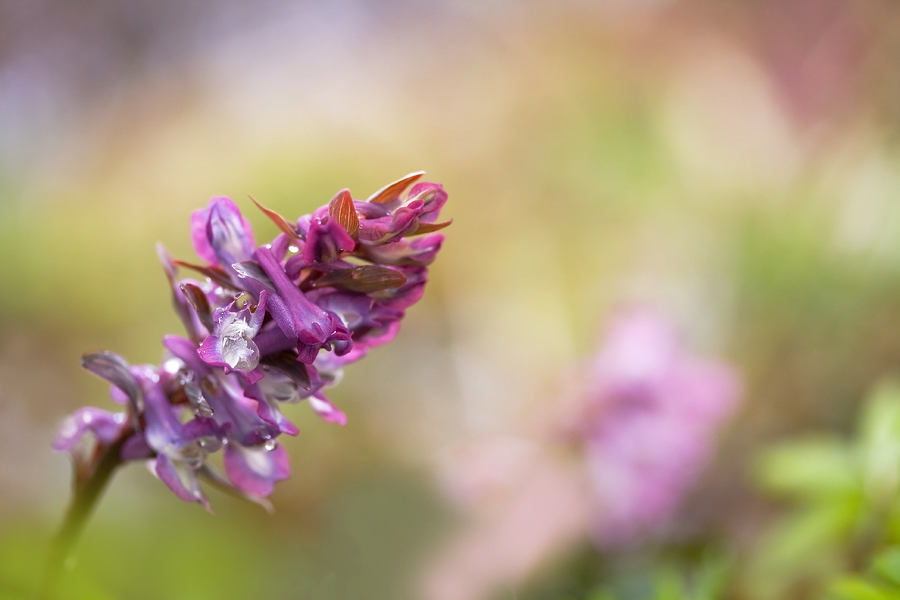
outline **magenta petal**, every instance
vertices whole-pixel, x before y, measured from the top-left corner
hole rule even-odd
[[[213,335],[208,335],[203,341],[198,348],[197,353],[202,360],[209,365],[216,366],[228,366],[223,357],[221,352],[221,348],[219,342],[220,338]]]
[[[355,243],[353,239],[336,220],[326,215],[320,219],[312,220],[302,254],[303,259],[307,264],[322,263],[328,263],[337,259],[342,251],[349,251],[354,249]]]
[[[191,235],[194,248],[198,256],[210,264],[214,264],[217,262],[215,253],[207,238],[206,231],[206,227],[209,217],[209,208],[195,210],[191,216]]]
[[[200,374],[205,373],[208,369],[207,365],[198,357],[198,348],[197,344],[179,336],[170,334],[163,337],[163,345],[172,355],[181,360],[191,369]]]
[[[198,502],[210,510],[208,500],[200,488],[193,470],[184,465],[176,465],[167,456],[160,454],[155,461],[154,470],[157,475],[170,489],[179,498],[188,502]]]
[[[142,434],[133,434],[122,446],[120,452],[120,458],[125,461],[134,460],[138,460],[153,457],[154,451],[147,443]]]
[[[428,235],[411,239],[403,239],[377,246],[366,246],[365,251],[368,258],[381,265],[402,266],[427,266],[434,260],[444,240],[444,236],[438,233]]]
[[[224,461],[225,471],[230,481],[240,489],[250,494],[264,497],[271,494],[275,482],[286,479],[290,473],[288,454],[282,446],[277,446],[270,450],[263,448],[246,448],[237,444],[231,444],[225,448]]]
[[[114,441],[120,434],[127,418],[124,413],[113,413],[93,407],[83,407],[71,414],[64,422],[53,444],[54,451],[68,451],[75,447],[85,434],[89,432],[93,433],[99,443],[106,445]]]
[[[214,437],[219,437],[221,433],[220,429],[214,419],[205,417],[197,417],[186,422],[182,427],[181,436],[182,442],[187,442],[203,438]]]
[[[251,225],[241,214],[237,206],[229,197],[218,197],[210,200],[209,207],[209,216],[206,226],[206,232],[207,238],[221,266],[227,267],[234,263],[250,259],[254,250],[255,245]]]
[[[448,199],[448,195],[442,185],[434,183],[425,182],[418,183],[411,188],[408,194],[408,202],[419,200],[423,201],[423,207],[419,218],[420,222],[427,223],[434,222],[438,216],[441,209]]]
[[[269,298],[268,305],[269,312],[278,327],[287,339],[291,340],[292,344],[296,342],[298,335],[297,329],[290,310],[286,303],[277,294]]]
[[[121,390],[127,397],[135,414],[139,414],[140,408],[140,389],[136,380],[130,370],[128,363],[120,356],[111,352],[102,352],[94,354],[84,355],[81,360],[82,367],[94,374],[108,381]]]
[[[267,499],[254,494],[247,493],[234,485],[227,478],[205,464],[197,470],[197,475],[205,481],[222,491],[235,497],[250,501],[264,508],[269,515],[274,514],[274,508],[271,503]]]
[[[283,260],[288,250],[292,245],[296,247],[303,244],[302,240],[298,240],[290,237],[284,233],[281,233],[275,237],[271,244],[269,244],[273,254],[278,260]]]
[[[299,431],[294,424],[289,421],[280,411],[275,400],[271,399],[263,393],[260,387],[255,385],[248,387],[245,391],[244,395],[257,401],[257,413],[260,418],[269,423],[278,427],[279,432],[293,436],[297,435]]]
[[[129,401],[129,397],[116,386],[112,385],[110,388],[110,396],[112,400],[118,404],[127,404]]]
[[[261,368],[257,367],[252,370],[247,372],[237,371],[240,376],[247,384],[252,385],[258,382],[263,379],[265,375],[264,371]]]
[[[311,407],[316,413],[326,421],[341,425],[345,425],[347,420],[346,415],[338,409],[322,394],[314,394],[308,398]]]
[[[224,197],[217,197],[211,199],[206,209],[195,211],[191,219],[192,238],[198,255],[211,264],[217,264],[227,270],[235,263],[247,260],[251,257],[255,244],[250,223],[244,219],[235,203],[231,199]]]
[[[277,290],[277,294],[271,294],[268,299],[268,311],[277,325],[288,338],[296,341],[296,347],[300,361],[308,364],[312,363],[320,349],[330,344],[334,344],[336,352],[343,353],[349,350],[352,343],[349,332],[335,315],[328,313],[311,302],[304,294],[288,277],[269,249],[262,247],[256,251],[257,259],[262,267],[271,278]]]
[[[361,220],[358,236],[360,242],[371,245],[384,244],[399,239],[408,233],[414,230],[418,222],[417,218],[422,204],[417,202],[415,206],[400,207],[389,216],[373,219]]]

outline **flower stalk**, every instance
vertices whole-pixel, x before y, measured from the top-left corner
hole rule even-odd
[[[37,598],[41,600],[51,600],[55,599],[62,574],[67,561],[71,555],[90,516],[118,467],[124,463],[119,454],[125,442],[134,432],[130,428],[126,428],[118,439],[105,448],[98,447],[98,452],[95,456],[95,464],[87,470],[86,477],[79,476],[77,470],[73,482],[73,493],[71,501],[62,524],[51,545],[45,572]]]

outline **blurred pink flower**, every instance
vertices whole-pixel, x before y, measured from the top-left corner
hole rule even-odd
[[[572,421],[572,430],[583,444],[592,497],[591,531],[596,544],[603,549],[624,544],[664,526],[705,463],[712,449],[716,432],[735,407],[741,393],[737,374],[724,364],[696,359],[687,353],[669,324],[658,315],[647,311],[630,311],[616,317],[609,327],[604,345],[589,365],[585,394]]]
[[[601,349],[574,377],[576,385],[559,400],[542,424],[543,433],[530,438],[495,436],[458,448],[442,467],[441,482],[446,494],[466,515],[466,525],[459,536],[442,549],[425,573],[421,595],[428,600],[480,600],[532,576],[541,566],[589,536],[602,551],[619,548],[664,528],[713,449],[715,433],[736,406],[741,390],[736,372],[723,364],[696,359],[688,354],[669,324],[655,312],[632,309],[613,318]],[[577,451],[574,455],[565,448],[574,442]]]

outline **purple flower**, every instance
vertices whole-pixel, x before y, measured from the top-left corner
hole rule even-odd
[[[218,197],[210,200],[207,208],[195,211],[191,217],[191,230],[194,247],[198,255],[209,263],[218,265],[226,269],[232,265],[249,259],[252,255],[255,245],[251,225],[243,217],[235,203],[230,198]]]
[[[293,342],[298,353],[298,360],[311,364],[321,349],[333,349],[338,355],[347,353],[352,346],[350,333],[335,314],[327,312],[310,301],[306,296],[287,275],[269,248],[261,247],[256,253],[260,266],[273,283],[275,290],[269,303],[269,311],[278,327],[287,338]]]
[[[238,310],[234,301],[226,307],[217,309],[214,318],[213,332],[199,346],[199,356],[209,364],[239,371],[253,383],[264,376],[256,371],[259,361],[259,350],[253,339],[259,331],[263,322],[268,294],[262,290],[258,304],[249,304]],[[251,372],[255,375],[250,377]]]
[[[157,247],[172,293],[173,305],[185,327],[188,337],[164,336],[165,358],[160,366],[130,366],[120,357],[109,352],[83,357],[83,367],[110,382],[112,399],[126,407],[116,414],[95,408],[80,408],[65,421],[53,448],[72,453],[77,465],[91,458],[77,450],[88,436],[99,450],[116,448],[122,461],[148,460],[153,472],[181,499],[209,507],[201,480],[267,506],[262,498],[291,473],[286,450],[276,442],[281,434],[296,435],[299,431],[281,411],[282,405],[304,401],[326,421],[344,424],[347,417],[326,398],[325,389],[341,381],[342,367],[396,336],[405,310],[420,299],[430,265],[441,246],[444,236],[431,233],[450,224],[434,222],[447,197],[440,185],[420,183],[408,190],[423,174],[417,172],[383,188],[365,202],[354,200],[348,190],[341,190],[329,203],[293,222],[255,203],[282,231],[270,244],[256,246],[250,224],[230,198],[215,198],[191,216],[191,235],[196,252],[206,265],[174,260],[162,246]],[[224,477],[206,464],[209,455],[224,448]],[[179,278],[179,268],[191,268],[203,277],[199,280]],[[429,234],[413,240],[406,236]]]
[[[619,316],[610,325],[604,345],[590,364],[586,390],[575,428],[583,442],[594,500],[593,533],[598,546],[609,547],[626,543],[665,525],[711,452],[716,432],[733,410],[740,396],[740,384],[733,370],[722,364],[696,359],[686,352],[671,327],[655,313],[633,310]]]
[[[125,427],[127,420],[125,413],[113,413],[93,407],[83,407],[71,414],[64,422],[53,444],[53,448],[58,451],[72,451],[75,447],[87,433],[92,433],[98,444],[105,445],[110,444],[117,439]]]

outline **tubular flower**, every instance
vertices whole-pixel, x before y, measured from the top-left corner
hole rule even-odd
[[[98,450],[117,448],[122,461],[142,460],[181,499],[209,507],[200,479],[268,507],[264,497],[270,494],[275,483],[289,476],[288,454],[276,443],[280,434],[296,435],[299,431],[281,411],[282,404],[305,401],[326,421],[343,424],[347,417],[326,398],[325,389],[340,381],[343,367],[396,336],[405,311],[421,297],[429,266],[443,243],[443,236],[434,232],[450,224],[434,222],[447,197],[440,184],[416,183],[423,173],[414,173],[381,189],[366,201],[354,200],[348,190],[341,190],[329,203],[293,222],[253,201],[282,231],[270,244],[256,245],[250,225],[232,200],[218,196],[191,216],[191,234],[201,264],[176,261],[160,246],[157,250],[171,288],[174,308],[185,326],[187,336],[167,335],[163,340],[165,355],[161,365],[130,366],[123,358],[108,352],[84,356],[82,366],[111,384],[111,397],[126,408],[119,414],[89,407],[79,409],[64,422],[53,448],[73,454],[77,473]],[[207,456],[224,448],[224,476],[209,468]],[[180,267],[200,273],[200,280],[179,278]]]

